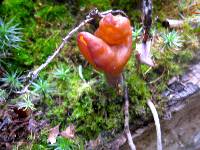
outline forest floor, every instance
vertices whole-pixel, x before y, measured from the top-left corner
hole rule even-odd
[[[136,66],[138,65],[136,58],[136,44],[141,42],[142,34],[141,11],[138,9],[140,6],[137,1],[123,0],[110,2],[109,0],[70,1],[66,2],[58,0],[53,1],[39,0],[32,1],[26,0],[4,0],[0,2],[0,62],[0,149],[83,149],[88,141],[93,139],[93,145],[99,144],[98,138],[101,142],[106,143],[112,139],[123,130],[124,121],[123,106],[124,103],[123,96],[108,85],[103,74],[93,69],[84,59],[80,53],[76,43],[76,34],[74,34],[70,42],[66,44],[64,48],[46,68],[41,71],[38,78],[32,81],[27,93],[19,94],[18,92],[24,88],[27,83],[25,80],[29,72],[37,68],[46,61],[46,60],[62,42],[62,38],[66,36],[69,32],[83,20],[89,11],[96,6],[100,10],[104,11],[112,8],[117,9],[125,10],[131,21],[133,28],[133,46],[134,51],[124,71],[125,79],[128,87],[130,104],[130,128],[134,130],[146,124],[153,119],[145,101],[152,99],[155,104],[161,117],[165,111],[165,103],[162,99],[162,93],[168,86],[168,82],[171,77],[181,75],[185,69],[187,69],[199,50],[200,21],[199,12],[199,4],[195,0],[191,2],[186,0],[168,1],[166,2],[154,1],[153,5],[153,23],[151,28],[152,42],[151,52],[156,63],[156,67],[152,68],[142,63],[139,70]],[[95,22],[84,26],[81,30],[92,32],[97,28],[99,22]],[[182,22],[174,27],[170,21],[178,20]],[[157,22],[154,20],[158,16]]]

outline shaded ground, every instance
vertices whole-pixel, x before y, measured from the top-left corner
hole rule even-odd
[[[200,115],[199,111],[200,105],[200,63],[196,64],[191,66],[189,70],[180,78],[174,77],[170,82],[169,89],[164,92],[163,94],[166,98],[167,107],[165,117],[164,115],[164,120],[161,121],[162,138],[163,144],[164,149],[169,150],[200,150]],[[156,149],[156,131],[153,123],[146,127],[135,132],[140,135],[136,137],[134,139],[138,150],[149,149],[147,150],[152,150]],[[128,149],[128,145],[122,147],[122,149]]]
[[[199,150],[200,148],[200,116],[199,111],[200,105],[199,96],[200,98],[200,93],[199,93],[194,96],[190,98],[187,99],[186,106],[181,110],[173,114],[171,119],[167,120],[161,121],[162,138],[163,144],[163,149],[168,150]],[[151,150],[155,150],[156,148],[156,134],[154,124],[150,124],[141,136],[137,137],[134,139],[136,146],[138,150],[144,150],[146,149]],[[127,144],[120,149],[127,150],[128,150],[128,146]],[[138,131],[135,132],[139,132],[139,129]]]
[[[4,109],[0,110],[0,148],[1,150],[5,149],[8,150],[13,148],[13,144],[20,145],[23,143],[27,143],[28,144],[26,139],[31,135],[38,136],[40,130],[47,126],[47,121],[43,120],[42,120],[38,122],[33,118],[35,117],[42,114],[34,114],[29,110],[18,109],[18,107],[14,106],[6,106]]]

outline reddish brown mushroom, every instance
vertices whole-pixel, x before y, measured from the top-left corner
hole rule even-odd
[[[104,72],[107,78],[109,83],[113,85],[118,84],[120,77],[124,67],[129,59],[131,55],[132,49],[132,32],[130,22],[127,18],[120,15],[114,16],[111,14],[109,14],[100,20],[99,27],[94,34],[94,35],[87,32],[81,32],[79,33],[77,38],[78,46],[80,50],[89,63],[93,65],[96,69]]]

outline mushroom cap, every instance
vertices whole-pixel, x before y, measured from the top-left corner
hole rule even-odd
[[[96,30],[95,35],[96,36],[104,40],[107,44],[112,45],[120,44],[125,40],[127,36],[132,36],[132,31],[129,19],[120,15],[114,16],[110,13],[105,16],[105,17],[101,19],[99,24],[99,28]]]
[[[132,33],[130,23],[128,19],[119,15],[118,16],[114,16],[111,14],[107,14],[100,22],[100,24],[94,35],[90,33],[86,32],[80,32],[77,37],[77,40],[78,46],[81,52],[88,61],[91,64],[98,70],[102,71],[113,76],[118,76],[122,72],[124,67],[129,59],[131,55],[132,49]]]

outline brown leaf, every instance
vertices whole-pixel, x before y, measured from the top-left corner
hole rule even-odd
[[[37,129],[38,123],[32,118],[30,118],[28,126],[28,130],[31,132],[35,132],[34,133],[36,132],[36,127]]]
[[[50,131],[47,141],[48,142],[51,144],[55,144],[56,143],[56,139],[59,133],[59,125],[55,126],[55,127],[50,129]]]
[[[48,126],[48,124],[47,120],[43,120],[37,121],[33,118],[30,118],[28,126],[28,128],[27,128],[29,132],[33,132],[35,134],[39,133],[40,130],[43,129]]]
[[[138,60],[142,63],[150,66],[153,67],[155,66],[155,63],[153,59],[152,60],[152,55],[150,50],[151,48],[151,41],[147,41],[146,43],[136,44],[136,49],[137,53],[136,55]]]
[[[75,126],[73,125],[69,125],[65,130],[60,133],[61,136],[67,138],[71,138],[69,139],[74,138],[75,134]]]

